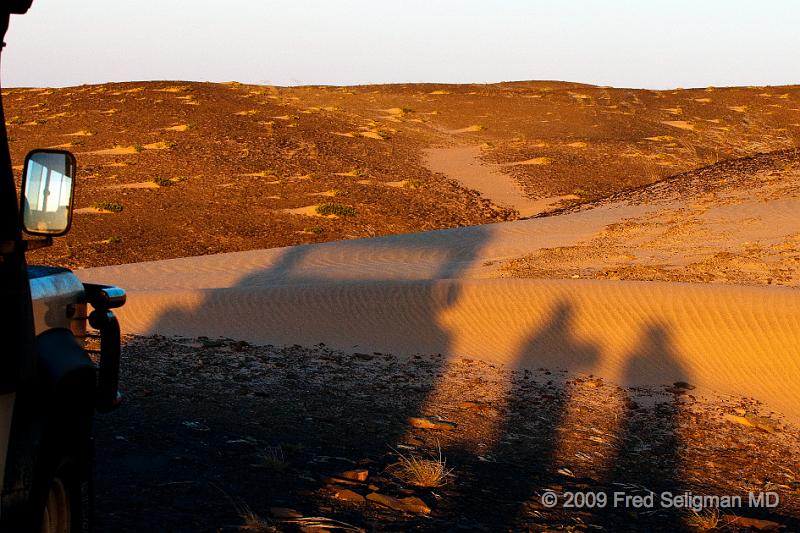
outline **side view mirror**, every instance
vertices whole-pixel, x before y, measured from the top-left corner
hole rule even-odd
[[[72,219],[72,205],[74,190],[74,180],[76,172],[76,161],[74,155],[67,151],[44,149],[32,150],[26,157],[23,170],[20,205],[21,226],[27,234],[51,237],[61,236],[69,231]]]

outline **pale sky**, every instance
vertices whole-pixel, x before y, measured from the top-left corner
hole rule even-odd
[[[742,85],[800,84],[800,2],[793,0],[552,0],[35,0],[28,15],[12,17],[2,69],[3,86],[64,86],[113,81],[166,80],[227,81],[278,85],[419,82],[478,83],[538,79],[574,81],[621,87],[661,88]]]

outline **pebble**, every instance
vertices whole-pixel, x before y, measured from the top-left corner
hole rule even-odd
[[[369,475],[369,471],[366,469],[357,469],[353,470],[349,470],[341,473],[336,476],[338,477],[348,479],[350,480],[362,482],[366,481]]]
[[[365,502],[365,497],[351,490],[347,489],[342,489],[335,492],[334,497],[339,500],[357,503],[361,503]]]
[[[413,496],[398,499],[393,497],[381,494],[376,492],[373,492],[367,495],[366,499],[389,508],[400,511],[415,514],[430,514],[431,510],[424,501],[417,497]]]
[[[283,519],[301,518],[304,516],[294,509],[282,507],[270,507],[270,513],[273,517]]]
[[[752,427],[771,434],[779,431],[778,426],[771,419],[749,415],[742,416],[730,414],[725,414],[723,419],[746,426]]]
[[[452,430],[458,425],[453,422],[426,417],[409,417],[407,422],[413,427],[423,429]]]
[[[327,484],[334,485],[338,484],[343,485],[359,486],[361,484],[357,481],[351,480],[352,479],[343,478],[335,476],[327,476],[322,478],[322,481]]]

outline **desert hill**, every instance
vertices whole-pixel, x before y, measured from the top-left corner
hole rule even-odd
[[[93,266],[447,228],[513,219],[515,206],[469,189],[474,185],[457,181],[460,171],[432,164],[431,150],[445,150],[438,159],[451,160],[449,149],[466,147],[475,164],[489,165],[529,197],[570,204],[589,201],[721,161],[795,146],[800,132],[800,87],[717,88],[664,91],[617,89],[556,82],[523,82],[488,85],[446,85],[414,84],[347,87],[280,87],[178,82],[140,82],[52,89],[10,89],[3,92],[13,160],[19,165],[28,149],[49,146],[71,149],[79,159],[77,214],[72,233],[48,250],[32,254],[33,260],[77,266]]]

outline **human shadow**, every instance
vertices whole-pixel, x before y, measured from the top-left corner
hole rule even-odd
[[[677,509],[662,506],[661,494],[680,495],[685,491],[681,478],[681,440],[679,432],[681,413],[681,395],[686,393],[690,375],[682,364],[668,327],[659,323],[651,323],[645,327],[636,346],[625,358],[625,367],[621,375],[622,383],[635,383],[649,377],[652,383],[667,380],[674,385],[663,392],[653,387],[629,387],[617,436],[617,445],[605,483],[611,504],[600,517],[607,528],[635,530],[642,527],[664,531],[688,531],[685,521],[686,515]],[[644,496],[653,494],[652,506],[637,507],[619,496]]]
[[[552,307],[544,323],[524,342],[512,367],[513,372],[507,395],[505,412],[494,443],[485,453],[491,459],[475,464],[475,479],[469,484],[480,489],[461,491],[448,509],[451,514],[462,517],[466,523],[476,524],[487,523],[486,509],[491,509],[490,528],[496,531],[520,530],[520,505],[531,498],[538,487],[546,487],[557,478],[559,445],[562,439],[560,434],[571,399],[571,390],[563,372],[554,368],[548,369],[540,368],[543,360],[550,359],[552,353],[557,352],[562,359],[561,368],[569,368],[570,373],[590,372],[598,365],[600,353],[598,347],[577,337],[574,325],[576,311],[569,301],[556,301]],[[450,450],[451,455],[469,455],[467,450]]]

